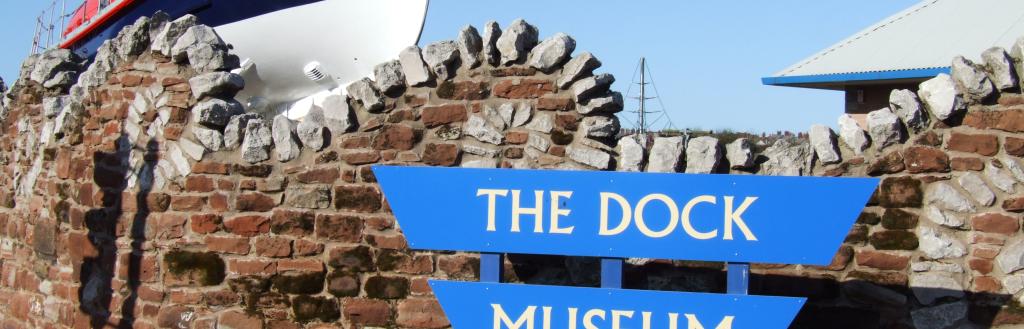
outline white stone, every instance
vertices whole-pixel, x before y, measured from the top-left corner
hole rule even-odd
[[[181,149],[185,153],[192,159],[196,161],[202,160],[202,159],[206,152],[206,148],[203,146],[189,139],[185,138],[181,138],[178,142]]]
[[[524,125],[529,122],[532,117],[533,111],[531,106],[527,104],[522,104],[518,109],[514,111],[514,114],[511,125],[513,127],[520,127]]]
[[[373,83],[374,82],[367,78],[363,78],[348,85],[346,88],[347,93],[356,100],[363,104],[363,107],[369,112],[374,113],[382,111],[384,108],[384,103],[378,90],[374,87]]]
[[[508,114],[510,115],[507,120],[504,114],[498,110],[488,105],[485,105],[482,112],[483,116],[487,119],[488,123],[499,130],[503,130],[507,128],[511,120],[511,116],[514,112],[514,110]],[[507,110],[511,108],[511,104],[503,104],[502,106]]]
[[[925,208],[925,217],[937,224],[948,227],[955,228],[961,228],[965,223],[962,217],[952,212],[942,210],[932,205],[927,205]]]
[[[571,87],[575,102],[579,104],[586,104],[590,99],[604,91],[606,91],[615,80],[614,76],[607,74],[600,74],[577,80]]]
[[[1007,293],[1014,295],[1024,289],[1024,275],[1020,274],[1010,275],[1003,277],[1001,281],[1003,286]]]
[[[899,143],[903,137],[902,125],[899,118],[888,108],[878,110],[867,113],[867,119],[868,132],[874,145],[880,150],[892,145]]]
[[[615,137],[618,133],[620,129],[620,124],[616,116],[589,116],[582,119],[581,129],[585,132],[587,137],[601,139]]]
[[[966,301],[959,301],[953,303],[945,304],[933,307],[917,309],[911,312],[911,316],[915,328],[924,329],[944,329],[963,328],[960,324],[963,319],[967,317],[968,305]]]
[[[950,258],[958,258],[966,255],[966,250],[963,244],[953,237],[930,227],[922,226],[917,229],[917,233],[919,240],[919,250],[925,254],[928,258],[936,260]]]
[[[502,32],[497,22],[493,21],[489,21],[484,26],[484,33],[482,41],[483,45],[482,52],[485,61],[491,65],[496,67],[500,64],[501,54],[496,45],[497,41],[502,34]]]
[[[191,164],[179,146],[176,142],[167,142],[168,149],[166,154],[173,169],[177,176],[184,177],[191,173]]]
[[[983,206],[989,206],[993,204],[996,196],[993,192],[987,185],[981,175],[974,172],[968,172],[958,178],[959,183],[977,203]]]
[[[224,130],[224,143],[225,149],[231,150],[237,148],[243,140],[249,120],[261,120],[263,119],[261,115],[254,113],[245,113],[238,115],[232,116]]]
[[[932,184],[926,193],[926,203],[933,205],[945,210],[949,210],[964,213],[974,212],[976,208],[962,193],[946,182],[937,182]]]
[[[44,97],[42,104],[43,113],[46,118],[53,118],[57,116],[64,108],[71,98],[68,96],[59,96],[55,97]]]
[[[681,135],[674,137],[656,137],[650,152],[647,168],[647,172],[670,173],[679,172],[685,147],[684,139]]]
[[[532,148],[537,150],[541,152],[547,152],[550,147],[551,143],[547,138],[542,136],[538,134],[530,133],[528,137],[527,145]]]
[[[411,86],[420,86],[432,80],[432,76],[423,59],[420,48],[416,46],[409,46],[400,52],[399,56],[399,60],[402,67],[402,71],[406,79],[407,83]]]
[[[732,169],[748,169],[754,166],[753,142],[746,138],[739,138],[726,145],[726,157]]]
[[[1024,241],[1018,241],[1006,247],[1002,251],[996,258],[996,263],[1000,269],[1005,274],[1010,274],[1023,268],[1024,268]]]
[[[811,126],[808,133],[810,142],[813,149],[817,155],[818,159],[824,164],[830,164],[840,162],[841,158],[837,148],[835,135],[832,130],[828,126],[817,124]]]
[[[990,80],[998,90],[1007,90],[1018,86],[1018,76],[1014,66],[1013,60],[1004,48],[998,47],[992,47],[982,53],[982,58],[988,70]]]
[[[463,64],[470,68],[474,68],[481,65],[480,54],[483,49],[483,40],[475,27],[468,25],[461,29],[457,39],[460,56]]]
[[[566,150],[566,155],[571,159],[577,162],[602,170],[610,168],[611,156],[607,153],[603,151],[575,145],[570,145]]]
[[[325,121],[325,126],[330,132],[331,136],[339,137],[353,128],[355,124],[352,119],[353,112],[345,97],[336,93],[325,98],[321,105]]]
[[[543,72],[550,72],[557,68],[567,60],[576,47],[576,43],[574,39],[565,33],[556,33],[533,48],[528,61],[529,65]]]
[[[962,96],[957,92],[956,85],[952,77],[945,73],[941,73],[936,77],[921,83],[919,86],[918,94],[931,113],[940,120],[945,120],[958,114],[965,109],[963,102]]]
[[[995,90],[993,85],[985,73],[976,67],[974,63],[961,56],[955,56],[952,62],[951,69],[951,74],[953,78],[962,89],[966,101],[971,102],[979,102],[993,94]]]
[[[1008,170],[1014,177],[1018,181],[1024,182],[1024,168],[1022,168],[1018,161],[1014,159],[1004,155],[998,157],[998,160],[1003,164],[1004,168]]]
[[[379,64],[374,67],[374,79],[377,89],[386,95],[390,95],[400,91],[405,87],[405,77],[399,60],[393,60]]]
[[[523,59],[538,42],[538,29],[522,19],[515,19],[505,30],[496,41],[496,46],[501,55],[501,64],[509,64],[518,62]]]
[[[951,277],[947,274],[929,273],[915,273],[910,276],[909,285],[919,302],[925,305],[931,305],[937,300],[942,298],[949,297],[960,298],[964,296],[963,287],[959,282]]]
[[[295,130],[295,123],[289,119],[284,115],[279,115],[274,118],[272,126],[272,136],[278,161],[287,162],[297,158],[300,154],[301,148],[297,141]]]
[[[182,62],[188,57],[188,51],[193,50],[202,45],[207,45],[224,46],[223,40],[219,36],[211,27],[203,25],[195,25],[190,27],[181,34],[174,43],[170,55],[175,61]],[[190,63],[194,65],[196,63]]]
[[[242,159],[247,162],[253,164],[268,160],[270,156],[269,150],[273,144],[272,131],[261,118],[260,120],[248,120],[246,125],[244,138],[241,145],[242,155]]]
[[[302,119],[302,120],[296,127],[296,134],[302,145],[316,151],[323,149],[326,145],[326,132],[325,128],[326,120],[323,111],[320,107],[314,106]]]
[[[232,116],[244,112],[242,105],[233,99],[229,100],[218,99],[214,98],[203,101],[195,105],[191,111],[192,115],[192,123],[202,125],[213,128],[218,128],[225,127],[229,122]]]
[[[598,113],[616,113],[622,111],[624,105],[621,93],[617,92],[611,92],[609,96],[605,97],[592,98],[587,103],[576,106],[577,112],[586,115]]]
[[[162,24],[160,29],[156,30],[156,34],[151,34],[151,43],[150,48],[154,51],[159,52],[166,56],[170,56],[172,48],[180,35],[193,26],[197,24],[198,18],[190,14],[181,17],[173,21]]]
[[[224,147],[223,140],[223,134],[217,130],[196,126],[192,128],[192,132],[199,143],[208,150],[212,152],[220,151]]]
[[[637,135],[630,135],[620,138],[617,144],[619,150],[620,158],[618,162],[618,171],[635,172],[643,171],[646,138],[642,139]]]
[[[189,84],[193,95],[197,100],[207,96],[218,96],[233,97],[236,92],[244,88],[245,84],[244,79],[239,74],[224,72],[211,72],[198,75],[189,79]]]
[[[959,273],[963,273],[965,271],[961,265],[953,263],[946,263],[931,261],[920,261],[918,262],[913,262],[911,265],[911,270],[915,272],[927,272],[931,271],[938,272]]]
[[[455,41],[447,40],[433,43],[423,48],[423,60],[438,79],[439,81],[453,78],[456,72],[457,66],[455,65],[460,56],[458,45]]]
[[[910,90],[904,89],[897,89],[890,92],[889,104],[892,111],[901,118],[908,128],[918,131],[926,126],[927,118],[923,110],[922,105],[916,93]]]
[[[849,114],[843,114],[838,118],[839,134],[844,143],[854,151],[856,155],[861,155],[865,149],[869,146],[869,140],[865,131],[862,130],[855,119]]]
[[[800,176],[805,174],[809,167],[809,159],[811,158],[812,152],[809,144],[803,141],[784,138],[778,140],[771,146],[766,149],[762,154],[767,160],[761,164],[761,173],[766,175],[777,176]]]
[[[1013,177],[1006,173],[1001,169],[992,164],[999,160],[993,160],[992,163],[987,164],[984,171],[985,177],[998,189],[1011,194],[1015,192],[1015,186],[1016,182]]]
[[[543,113],[539,113],[524,127],[527,129],[539,132],[546,133],[551,133],[554,127],[554,121],[551,114]]]
[[[685,173],[700,173],[707,174],[715,171],[723,155],[717,139],[709,136],[701,136],[689,140],[685,150],[686,154],[686,164]]]
[[[567,89],[576,81],[585,76],[591,75],[593,71],[603,64],[589,52],[583,52],[578,55],[567,62],[563,67],[561,74],[556,81],[556,83],[560,89]]]
[[[482,142],[499,145],[504,141],[504,137],[501,131],[500,131],[489,124],[486,119],[478,115],[471,115],[463,127],[463,132],[467,135],[472,136]]]
[[[463,161],[460,165],[460,167],[467,168],[497,168],[497,159],[477,159],[475,160]]]
[[[475,155],[492,158],[497,156],[499,154],[499,150],[481,146],[470,144],[463,144],[462,147],[463,152]]]
[[[514,105],[510,103],[505,103],[498,106],[497,113],[501,119],[504,127],[509,127],[513,125],[514,119],[516,112]]]

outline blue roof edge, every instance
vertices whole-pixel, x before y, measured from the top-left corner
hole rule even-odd
[[[789,76],[763,77],[761,80],[764,85],[786,86],[791,85],[847,82],[883,80],[890,80],[934,77],[941,73],[950,74],[950,67],[942,67],[940,68],[933,68],[892,71],[868,72],[817,75]]]

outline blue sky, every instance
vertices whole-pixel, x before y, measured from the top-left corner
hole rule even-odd
[[[843,110],[843,96],[841,92],[765,86],[760,81],[761,77],[770,75],[890,15],[914,4],[918,0],[885,0],[839,1],[773,0],[696,1],[688,0],[615,1],[607,0],[518,0],[513,3],[488,1],[432,0],[421,40],[423,44],[455,37],[462,26],[469,24],[479,27],[489,20],[497,20],[503,27],[516,18],[523,18],[540,28],[541,39],[561,31],[576,38],[578,51],[591,51],[605,64],[599,71],[614,74],[618,80],[612,88],[625,92],[641,55],[647,58],[664,107],[677,127],[742,130],[755,132],[783,130],[802,131],[814,123],[833,125]],[[21,61],[29,52],[35,17],[51,0],[8,1],[0,14],[4,27],[0,29],[0,76],[9,82],[14,79]],[[627,110],[636,108],[636,101],[627,101]]]

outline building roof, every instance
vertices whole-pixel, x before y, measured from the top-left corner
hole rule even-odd
[[[762,79],[763,84],[832,89],[840,89],[843,85],[907,79],[929,78],[948,71],[952,58],[961,55],[977,61],[983,51],[993,46],[1010,47],[1018,37],[1024,36],[1024,0],[925,0],[920,3],[881,21],[828,48],[773,75]]]

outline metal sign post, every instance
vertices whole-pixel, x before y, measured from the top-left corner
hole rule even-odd
[[[749,262],[820,265],[828,264],[878,183],[876,178],[779,177],[740,175],[707,175],[534,170],[477,169],[379,166],[372,169],[412,249],[480,252],[480,282],[430,281],[431,285],[454,328],[490,328],[609,327],[664,328],[787,328],[806,299],[749,295]],[[623,263],[629,257],[727,262],[727,294],[649,291],[622,289]],[[589,288],[501,284],[505,253],[601,257],[601,288]]]

